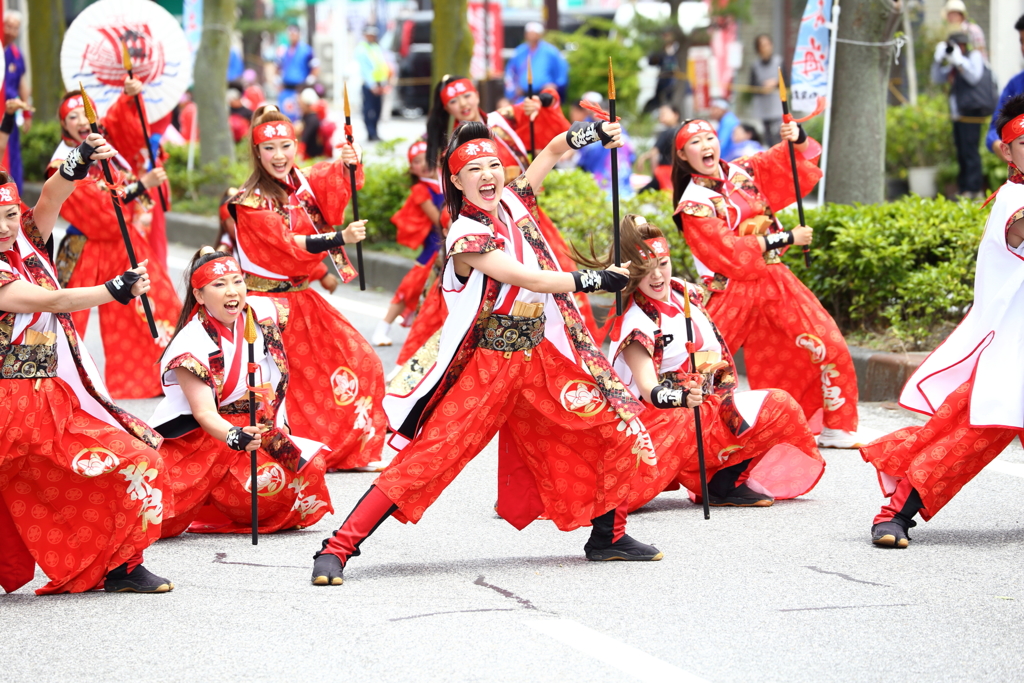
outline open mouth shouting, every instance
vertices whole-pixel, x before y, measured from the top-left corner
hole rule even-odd
[[[485,201],[489,202],[494,200],[497,195],[496,183],[489,183],[481,186],[480,191],[481,198]]]
[[[224,303],[224,308],[227,313],[231,315],[236,315],[240,312],[241,308],[241,304],[239,300],[230,300]]]

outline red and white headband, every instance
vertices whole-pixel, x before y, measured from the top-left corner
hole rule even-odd
[[[260,124],[254,128],[252,138],[255,145],[274,140],[296,140],[294,128],[289,121],[273,121]]]
[[[62,102],[59,109],[59,119],[62,123],[66,117],[74,110],[80,107],[84,107],[84,98],[87,96],[83,94],[77,94],[70,97],[66,97]],[[90,100],[90,101],[95,112],[95,104]]]
[[[233,257],[225,255],[214,259],[205,263],[194,271],[190,279],[191,286],[195,289],[200,289],[220,278],[233,273],[241,274],[241,270],[238,264]]]
[[[469,92],[478,92],[470,80],[464,78],[453,81],[444,87],[442,91],[442,100],[446,103],[462,94]]]
[[[675,139],[675,146],[677,150],[681,150],[692,137],[699,134],[709,132],[717,136],[717,133],[712,125],[706,121],[700,119],[691,121],[680,128]]]
[[[20,205],[20,199],[17,186],[13,181],[0,186],[0,205],[4,205],[15,204]]]
[[[424,141],[417,141],[411,145],[408,151],[407,156],[409,163],[411,164],[414,158],[419,154],[427,152],[427,143]]]
[[[1024,113],[1005,124],[1001,130],[1000,140],[1008,145],[1016,139],[1024,134]]]
[[[670,255],[669,245],[665,236],[658,236],[644,241],[654,260],[659,260]],[[649,257],[645,252],[641,251],[641,257],[646,261]]]
[[[489,139],[483,138],[469,141],[458,147],[451,155],[449,161],[449,169],[452,174],[457,174],[470,162],[477,159],[491,157],[498,158],[498,153],[494,142]]]

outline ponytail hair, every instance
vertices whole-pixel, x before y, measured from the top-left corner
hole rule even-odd
[[[620,224],[620,246],[621,262],[630,262],[629,269],[630,281],[622,293],[624,298],[634,293],[643,278],[658,267],[660,257],[649,248],[645,241],[658,237],[665,237],[662,230],[646,221],[643,217],[636,214],[626,214]],[[592,235],[589,245],[589,254],[585,254],[573,244],[570,248],[572,258],[578,263],[588,268],[605,269],[614,264],[614,254],[613,247],[609,247],[607,255],[597,257]]]
[[[185,269],[183,277],[185,286],[185,297],[182,309],[172,337],[176,336],[188,323],[192,317],[193,309],[198,305],[191,284],[191,279],[196,270],[210,261],[225,256],[223,252],[216,251],[213,247],[205,246],[196,252]]]
[[[451,122],[451,118],[441,97],[442,90],[452,82],[465,78],[459,75],[445,75],[437,84],[433,91],[427,122],[427,163],[431,170],[437,168],[444,150]]]
[[[452,135],[444,152],[440,170],[446,206],[453,221],[459,217],[464,199],[462,191],[457,188],[451,180],[450,159],[455,150],[463,144],[475,139],[493,139],[490,130],[486,124],[479,122],[468,122],[459,127]]]
[[[287,202],[288,194],[282,186],[263,166],[260,160],[258,147],[252,140],[250,132],[249,142],[250,157],[253,171],[241,188],[241,198],[245,199],[253,195],[258,190],[261,196],[282,204]],[[290,119],[279,111],[275,105],[265,104],[257,108],[251,117],[250,131],[254,130],[259,125],[267,122],[278,121],[285,121],[290,123]]]
[[[677,206],[686,188],[689,184],[695,171],[686,160],[680,157],[679,151],[676,147],[675,142],[675,137],[673,137],[672,175],[673,195],[673,209]],[[677,131],[678,136],[678,130],[690,123],[694,119],[683,121]],[[674,217],[677,227],[681,227],[681,221]]]

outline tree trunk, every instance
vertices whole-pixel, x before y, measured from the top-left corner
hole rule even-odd
[[[461,75],[468,77],[473,47],[473,39],[468,25],[467,0],[447,0],[434,3],[434,16],[431,29],[431,40],[433,45],[432,78],[433,86],[446,74]]]
[[[32,94],[37,120],[55,120],[64,91],[60,67],[60,49],[65,30],[63,0],[34,0],[28,4],[28,37],[32,71]]]
[[[559,11],[558,0],[544,0],[544,10],[545,28],[549,31],[560,31],[559,20]]]
[[[889,77],[894,51],[893,47],[866,46],[840,42],[837,46],[833,95],[826,202],[846,204],[883,202],[885,193],[885,165],[886,107]],[[898,0],[843,0],[838,32],[839,39],[876,43],[889,42],[901,23],[901,8]]]
[[[226,159],[233,162],[235,158],[235,149],[233,139],[228,123],[228,110],[226,102],[226,75],[230,48],[230,34],[235,24],[236,0],[205,0],[203,8],[203,31],[194,69],[194,95],[201,134],[200,161],[202,165],[219,163]]]

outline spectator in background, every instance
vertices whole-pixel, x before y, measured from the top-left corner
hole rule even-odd
[[[282,80],[281,92],[279,96],[279,110],[294,121],[299,117],[297,97],[298,93],[304,86],[313,82],[318,74],[318,61],[315,57],[311,46],[301,41],[299,26],[292,24],[287,28],[288,44],[279,50],[278,67]]]
[[[9,10],[4,12],[4,27],[3,40],[6,68],[4,80],[4,95],[7,100],[19,99],[28,105],[31,92],[29,82],[26,76],[25,58],[15,43],[20,33],[22,22],[22,15],[19,11]],[[21,158],[20,131],[28,133],[31,127],[32,109],[23,109],[23,123],[21,131],[15,125],[8,140],[6,168],[20,191],[23,189],[24,171]]]
[[[979,25],[968,20],[966,7],[963,0],[948,0],[943,8],[942,13],[946,26],[947,35],[958,33],[966,33],[970,44],[975,50],[979,51],[982,57],[986,57],[986,40],[983,31]]]
[[[364,30],[364,41],[357,46],[355,54],[362,78],[363,114],[369,141],[380,141],[377,126],[381,115],[383,98],[388,89],[391,72],[383,49],[378,42],[378,28],[368,24]]]
[[[231,83],[241,78],[245,69],[242,55],[238,49],[232,47],[229,52],[229,60],[226,77],[227,82]]]
[[[252,110],[246,107],[243,100],[241,92],[236,88],[229,88],[226,94],[226,98],[229,109],[229,115],[228,120],[235,144],[239,142],[248,134],[252,115]]]
[[[644,113],[653,112],[656,108],[667,103],[674,102],[676,97],[677,75],[680,69],[679,58],[679,52],[680,46],[674,31],[668,30],[662,33],[663,45],[659,50],[648,56],[648,65],[660,67],[655,94],[644,106]]]
[[[667,103],[658,108],[658,120],[663,129],[657,134],[653,147],[638,157],[634,165],[634,169],[643,169],[645,164],[650,164],[652,175],[652,181],[640,191],[663,189],[672,190],[671,171],[673,160],[675,135],[682,120],[681,112],[678,105]]]
[[[779,137],[782,115],[782,109],[778,89],[778,71],[782,64],[781,58],[774,53],[774,47],[771,39],[766,33],[756,36],[754,43],[757,58],[751,66],[750,75],[750,84],[754,92],[751,105],[751,115],[761,122],[764,127],[766,143],[769,147],[781,141]]]
[[[533,90],[536,95],[546,87],[552,87],[557,90],[561,98],[565,99],[568,80],[568,64],[558,49],[542,39],[544,28],[539,22],[528,22],[525,27],[525,42],[518,46],[506,66],[505,78],[506,96],[513,104],[523,100],[527,91],[527,58],[529,58],[533,79]]]
[[[1006,102],[1011,98],[1017,95],[1024,94],[1024,70],[1010,79],[1003,90],[999,99],[996,111],[1001,111]],[[999,144],[1000,138],[995,128],[997,117],[992,117],[989,130],[986,139],[986,147],[999,157],[1003,158],[1002,149]],[[1020,16],[1013,27],[1019,34],[1020,43],[1022,54],[1024,54],[1024,15]],[[1005,161],[1010,164],[1011,160],[1006,156]]]
[[[979,148],[982,122],[992,111],[985,112],[977,106],[986,95],[991,98],[992,82],[991,71],[986,64],[983,55],[971,45],[969,36],[965,33],[953,33],[948,39],[937,43],[931,68],[931,79],[935,84],[950,83],[949,105],[959,168],[957,184],[961,195],[970,198],[979,198],[983,196],[984,179]]]
[[[301,156],[306,159],[324,156],[324,147],[320,134],[320,117],[316,109],[320,99],[316,92],[311,88],[307,88],[299,95],[299,104],[301,116],[299,139]]]
[[[727,161],[734,161],[744,157],[748,157],[765,150],[756,128],[749,124],[741,123],[734,128],[732,135],[731,157],[727,158],[723,156]]]
[[[733,132],[740,122],[737,116],[732,112],[729,102],[723,98],[713,98],[708,113],[708,119],[716,128],[717,135],[720,141],[720,157],[727,160],[733,158]]]
[[[253,111],[266,102],[265,92],[258,82],[255,69],[246,69],[242,74],[241,79],[241,83],[243,90],[242,96],[244,105]]]

